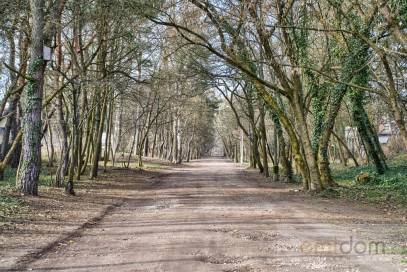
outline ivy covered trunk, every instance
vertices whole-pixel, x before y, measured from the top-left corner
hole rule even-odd
[[[275,157],[274,161],[273,170],[274,174],[278,177],[278,171],[279,173],[278,164],[278,159],[279,157],[282,165],[284,180],[291,182],[293,179],[293,172],[292,165],[288,158],[288,155],[286,151],[286,145],[280,121],[277,115],[271,107],[268,107],[269,113],[274,125],[275,141],[274,146]],[[277,144],[277,139],[278,141],[278,147]]]
[[[264,168],[260,158],[259,145],[259,141],[261,141],[261,139],[259,139],[259,134],[256,127],[255,113],[254,102],[255,101],[253,97],[254,94],[257,90],[250,80],[247,80],[246,88],[246,95],[249,121],[252,128],[252,136],[249,135],[250,140],[251,144],[251,153],[253,165],[255,169],[257,164],[258,165],[260,173],[264,173]],[[255,68],[252,68],[253,71],[256,71]],[[250,135],[250,130],[249,133]]]
[[[378,136],[370,121],[369,117],[364,107],[366,103],[366,93],[360,89],[350,88],[348,92],[348,95],[350,99],[350,111],[352,115],[352,119],[354,124],[357,128],[362,140],[365,145],[367,154],[374,164],[378,173],[383,174],[387,168],[384,153],[378,140]],[[369,70],[367,66],[369,54],[367,47],[357,40],[354,44],[355,50],[359,50],[359,57],[354,59],[354,64],[364,68],[359,70],[353,77],[353,82],[361,86],[369,87]]]
[[[305,160],[301,152],[300,142],[299,141],[296,133],[291,123],[284,112],[273,97],[266,90],[258,81],[254,81],[256,87],[259,92],[265,101],[268,105],[275,113],[281,123],[285,129],[291,141],[292,149],[292,154],[296,164],[300,169],[303,185],[303,190],[310,190],[311,188],[309,170]]]
[[[38,195],[38,181],[40,172],[41,158],[41,145],[42,125],[41,114],[44,78],[44,72],[46,64],[43,59],[43,42],[44,20],[44,0],[31,0],[30,5],[32,13],[32,21],[33,23],[31,37],[31,54],[29,74],[30,79],[28,83],[26,94],[26,106],[24,116],[23,133],[23,150],[25,159],[20,170],[18,183],[20,191],[24,194],[34,195]]]
[[[351,108],[352,118],[354,123],[357,127],[359,133],[361,137],[362,141],[365,145],[367,154],[374,164],[378,173],[383,174],[387,168],[383,152],[379,143],[377,134],[372,127],[371,123],[367,114],[364,108],[364,103],[365,95],[362,91],[352,88],[349,95],[351,98]]]
[[[306,123],[306,119],[302,108],[302,104],[300,100],[301,99],[297,92],[293,92],[295,98],[291,101],[294,114],[297,121],[297,127],[300,141],[301,140],[304,153],[309,171],[310,181],[310,189],[318,191],[321,190],[322,186],[317,160],[316,153],[312,147],[311,141],[309,136],[308,129]]]

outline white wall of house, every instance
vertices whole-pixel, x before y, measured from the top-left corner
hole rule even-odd
[[[5,126],[7,121],[7,118],[4,118],[0,120],[0,144],[2,143],[3,139],[3,135],[5,130]]]
[[[6,122],[7,122],[7,118],[4,118],[0,120],[0,128],[5,128]]]

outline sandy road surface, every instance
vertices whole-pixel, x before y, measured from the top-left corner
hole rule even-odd
[[[51,249],[36,260],[21,268],[25,271],[232,271],[403,271],[403,265],[395,265],[391,255],[381,254],[363,254],[363,243],[353,247],[350,254],[342,254],[349,250],[349,246],[344,244],[341,252],[339,244],[352,239],[353,246],[360,239],[347,227],[337,226],[317,219],[310,209],[302,209],[303,204],[291,200],[253,173],[246,172],[223,159],[210,158],[193,162],[189,166],[171,170],[167,173],[149,180],[142,186],[134,186],[121,205],[112,210],[98,223],[85,229],[76,237]],[[330,254],[327,245],[324,253],[320,247],[315,255],[315,246],[317,242],[327,242],[332,246]],[[296,194],[290,194],[294,200]]]

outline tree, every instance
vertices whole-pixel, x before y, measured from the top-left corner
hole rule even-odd
[[[38,195],[38,182],[41,164],[41,149],[42,127],[42,122],[41,118],[45,67],[47,63],[44,59],[44,45],[50,46],[55,29],[52,21],[48,26],[48,30],[45,32],[44,9],[46,8],[43,0],[31,0],[30,5],[32,16],[33,25],[31,35],[30,65],[27,79],[28,84],[26,92],[26,105],[24,115],[23,128],[24,132],[23,137],[23,155],[25,159],[19,173],[19,189],[23,194]],[[52,6],[48,7],[51,13],[53,19],[63,10],[57,10],[62,0]]]
[[[43,58],[44,36],[44,0],[30,0],[30,7],[32,12],[33,24],[31,39],[31,52],[29,72],[29,81],[26,93],[26,108],[24,118],[23,152],[26,159],[23,164],[19,176],[19,188],[22,193],[32,195],[38,195],[38,184],[41,162],[41,140],[42,130],[41,111],[43,90],[44,78],[44,74],[46,63]]]

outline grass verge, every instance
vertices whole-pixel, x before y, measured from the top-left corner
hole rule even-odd
[[[383,206],[385,211],[389,209],[394,210],[405,210],[407,202],[407,153],[400,153],[392,156],[388,159],[388,163],[389,169],[382,175],[377,174],[373,166],[364,166],[349,168],[342,165],[332,165],[332,174],[334,179],[339,185],[339,187],[324,193],[325,195],[334,197],[337,196],[356,200],[370,204],[386,204]],[[355,178],[362,173],[367,178],[358,182]]]

